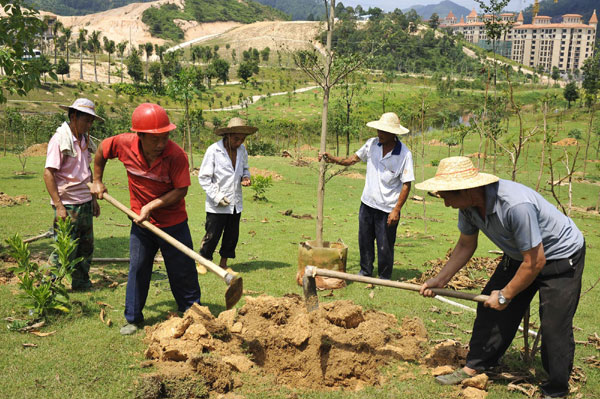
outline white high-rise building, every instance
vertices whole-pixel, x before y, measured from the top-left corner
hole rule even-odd
[[[507,23],[511,23],[512,27],[496,44],[496,52],[525,66],[536,68],[541,64],[545,71],[551,71],[555,66],[562,72],[573,71],[582,67],[585,60],[593,55],[598,20],[595,9],[587,25],[583,23],[581,14],[564,14],[560,23],[552,23],[550,16],[535,16],[531,24],[524,24],[522,11],[515,20],[515,14],[511,13],[500,14],[500,18]],[[465,21],[462,16],[457,23],[456,18],[451,12],[442,22],[441,27],[451,28],[454,33],[461,33],[465,39],[484,48],[491,50],[492,46],[491,41],[487,38],[484,20],[492,17],[488,15],[478,16],[474,8]]]

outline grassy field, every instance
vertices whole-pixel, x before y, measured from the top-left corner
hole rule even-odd
[[[139,368],[145,347],[141,333],[131,337],[121,337],[118,330],[123,320],[125,285],[109,288],[110,282],[101,275],[125,284],[127,264],[95,264],[93,278],[100,280],[89,293],[73,293],[74,309],[70,315],[53,317],[44,331],[56,333],[44,338],[0,328],[0,398],[63,398],[68,391],[70,396],[84,398],[134,398],[136,377],[148,371]],[[292,293],[303,294],[296,282],[298,243],[315,237],[315,220],[301,220],[282,215],[290,208],[294,214],[316,214],[317,167],[314,163],[307,167],[295,167],[287,157],[250,157],[250,166],[275,172],[281,176],[267,192],[268,203],[251,201],[252,191],[246,189],[237,255],[230,265],[243,274],[245,290],[276,296]],[[398,232],[393,279],[400,280],[416,277],[426,270],[425,261],[443,257],[458,237],[456,212],[443,206],[442,202],[427,196],[427,224],[423,220],[423,203],[409,200],[403,212]],[[430,342],[451,338],[467,343],[474,315],[407,291],[377,287],[372,298],[362,284],[351,284],[323,301],[349,299],[366,308],[388,312],[400,319],[407,315],[420,317],[428,329]],[[30,157],[26,169],[30,174],[18,175],[21,166],[14,155],[0,156],[0,190],[10,196],[27,195],[30,201],[22,205],[0,208],[0,240],[17,233],[27,237],[49,230],[53,216],[42,178],[44,157]],[[396,364],[386,368],[387,381],[382,387],[370,387],[358,392],[304,392],[277,385],[268,378],[243,377],[244,385],[236,392],[247,398],[386,398],[397,397],[426,398],[455,396],[457,388],[434,385],[430,375],[421,375],[418,364],[404,364],[416,378],[404,381],[397,377]],[[365,180],[338,175],[327,184],[325,208],[325,240],[342,239],[349,247],[347,271],[355,274],[359,269],[357,237],[359,202]],[[598,330],[597,306],[599,287],[592,288],[599,276],[594,260],[600,253],[600,218],[598,213],[573,211],[572,217],[585,236],[588,244],[587,264],[583,278],[583,294],[575,320],[575,339],[584,342]],[[102,215],[95,221],[96,257],[128,257],[128,218],[105,202],[101,203]],[[165,276],[164,266],[159,265],[154,276],[145,312],[148,323],[162,322],[176,307]],[[592,345],[577,345],[575,364],[586,375],[586,382],[577,385],[584,398],[600,397],[600,371],[584,363],[584,358],[599,354]],[[186,200],[191,231],[197,249],[204,232],[204,194],[194,177]],[[225,284],[211,273],[199,277],[203,302],[215,315],[224,310]],[[109,161],[104,181],[114,197],[127,204],[128,197],[126,174],[120,162]],[[26,318],[16,285],[2,285],[0,289],[0,317]],[[540,149],[538,143],[528,147],[517,180],[535,187]],[[425,160],[415,155],[417,182],[435,173],[431,162],[447,156],[447,147],[426,146]],[[579,207],[594,206],[598,197],[598,185],[576,182],[573,187],[574,203]],[[292,109],[316,117],[318,100],[312,92],[295,96]],[[523,393],[508,390],[507,381],[491,384],[488,398],[522,398]],[[505,359],[516,371],[523,365],[517,360],[524,341],[516,338]],[[37,257],[47,257],[51,240],[44,239],[30,245]],[[110,329],[99,321],[99,302],[109,303],[108,316],[115,323]],[[507,179],[510,170],[506,156],[499,156],[496,174]],[[496,256],[487,252],[496,248],[483,236],[475,256]],[[273,117],[286,112],[285,106],[275,106],[276,97],[259,104],[273,112]],[[477,151],[477,138],[469,138],[465,144],[465,154]],[[590,162],[587,179],[598,182],[600,171]],[[351,167],[350,172],[364,174],[365,166],[361,164]],[[560,200],[566,204],[567,187],[559,187]],[[532,367],[537,374],[542,370],[539,355]],[[534,323],[538,321],[535,303],[531,312]],[[406,139],[407,144],[420,149],[419,142]],[[568,122],[584,126],[584,117]],[[399,98],[416,92],[406,91],[395,95]],[[350,151],[356,150],[362,143],[354,141]],[[533,125],[535,112],[531,111],[528,123]],[[440,137],[444,133],[433,131],[429,137]],[[457,155],[459,147],[452,147],[450,155]],[[37,344],[35,348],[22,347],[27,343]],[[442,309],[440,313],[432,312],[432,306]],[[305,156],[316,157],[315,149]],[[554,203],[548,191],[544,195]],[[486,170],[492,171],[489,160]],[[0,269],[7,266],[0,260]]]

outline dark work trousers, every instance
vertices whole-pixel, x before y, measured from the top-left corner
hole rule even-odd
[[[543,393],[552,397],[566,396],[569,391],[569,379],[573,364],[575,346],[572,325],[573,318],[578,305],[581,288],[581,281],[585,258],[585,243],[584,246],[569,259],[547,260],[545,267],[530,286],[513,298],[506,309],[499,311],[478,304],[477,313],[466,363],[467,367],[480,371],[494,367],[511,344],[522,318],[535,294],[539,291],[539,312],[541,324],[541,354],[543,366],[549,376],[548,382],[541,386]],[[489,295],[493,290],[501,290],[513,278],[522,262],[504,256],[481,294]]]
[[[205,231],[206,231],[201,244],[200,255],[208,260],[212,260],[214,252],[222,235],[223,237],[219,253],[222,258],[235,258],[235,251],[239,237],[239,226],[241,214],[236,212],[234,207],[234,214],[228,214],[206,213]]]
[[[126,291],[125,318],[130,323],[142,323],[144,319],[142,312],[145,305],[148,294],[154,258],[159,248],[164,259],[171,290],[178,306],[178,310],[183,312],[195,303],[200,303],[200,289],[194,260],[189,257],[156,235],[132,222],[130,241],[130,266]],[[160,229],[191,249],[194,248],[187,220],[179,224]]]
[[[359,237],[360,265],[361,269],[359,274],[366,276],[372,276],[375,256],[374,245],[374,241],[377,240],[378,277],[382,279],[391,279],[394,259],[394,247],[398,223],[387,227],[388,213],[375,209],[361,203],[359,214]]]

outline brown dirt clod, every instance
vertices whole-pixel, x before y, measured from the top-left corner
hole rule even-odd
[[[293,387],[324,390],[331,389],[354,390],[383,383],[378,368],[394,360],[418,361],[421,357],[428,333],[420,319],[405,317],[399,327],[395,316],[372,310],[366,310],[350,301],[338,301],[322,304],[318,310],[308,313],[302,298],[294,293],[280,298],[263,295],[256,297],[245,297],[245,305],[238,310],[228,310],[215,318],[206,307],[195,305],[181,317],[174,317],[156,326],[146,327],[147,358],[155,362],[157,370],[173,375],[201,376],[210,392],[227,393],[241,384],[236,372],[264,373],[273,376],[276,382]]]

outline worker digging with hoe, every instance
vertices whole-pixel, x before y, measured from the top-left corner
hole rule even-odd
[[[423,296],[435,296],[430,288],[444,287],[469,260],[476,250],[480,230],[505,253],[482,293],[489,295],[489,299],[478,306],[465,367],[449,374],[436,377],[437,382],[444,385],[459,384],[462,380],[495,367],[512,342],[522,318],[535,294],[539,292],[539,305],[542,363],[549,379],[540,387],[544,398],[566,397],[569,392],[569,379],[573,364],[575,346],[573,332],[573,319],[579,301],[585,257],[585,242],[582,234],[573,221],[535,191],[519,183],[500,179],[492,175],[478,172],[468,157],[450,157],[440,161],[435,177],[416,185],[417,189],[435,192],[444,200],[445,206],[458,209],[459,239],[448,261],[438,275],[426,281],[419,290]]]
[[[408,129],[402,126],[396,113],[390,112],[382,115],[379,120],[370,122],[366,125],[377,130],[377,137],[371,138],[353,155],[346,158],[336,157],[327,152],[319,154],[319,160],[323,159],[327,162],[345,166],[350,166],[362,161],[367,163],[367,168],[365,184],[361,199],[359,214],[359,235],[360,268],[359,275],[372,277],[375,257],[374,241],[377,240],[378,275],[379,279],[391,279],[394,260],[394,247],[397,229],[402,207],[406,201],[414,178],[412,155],[408,147],[400,141],[399,136],[409,133]]]
[[[95,113],[95,105],[90,99],[80,98],[74,101],[71,106],[58,106],[68,112],[68,122],[64,122],[56,131],[49,142],[43,178],[55,212],[54,231],[54,239],[57,239],[57,220],[69,217],[72,224],[71,237],[77,241],[77,249],[71,254],[71,259],[82,257],[81,261],[76,264],[71,275],[71,285],[73,290],[86,290],[92,288],[89,273],[94,248],[93,225],[93,216],[98,217],[101,212],[95,196],[91,194],[87,184],[93,179],[90,167],[92,154],[96,149],[94,143],[90,140],[89,131],[95,120],[104,120]],[[57,255],[53,252],[52,259],[53,264],[57,262]]]
[[[179,146],[169,139],[170,132],[176,128],[170,121],[164,109],[157,104],[145,103],[138,106],[132,114],[132,131],[137,133],[124,133],[106,139],[102,142],[94,160],[94,169],[95,177],[91,191],[101,199],[107,190],[103,183],[104,171],[108,159],[117,158],[123,163],[127,171],[131,209],[140,216],[132,222],[130,237],[130,266],[126,290],[125,313],[127,324],[120,329],[122,335],[134,334],[143,323],[144,318],[142,313],[148,294],[154,258],[159,248],[163,256],[171,289],[179,310],[183,312],[195,303],[200,303],[200,290],[194,261],[167,242],[141,227],[141,223],[147,220],[188,247],[193,248],[184,199],[190,185],[189,163],[186,154]]]
[[[235,258],[235,251],[239,236],[239,227],[243,203],[242,186],[250,186],[251,182],[248,164],[248,154],[243,144],[247,136],[256,132],[258,128],[246,125],[244,120],[238,117],[233,117],[229,122],[227,127],[219,128],[214,133],[223,138],[210,146],[205,153],[198,177],[199,182],[206,194],[205,207],[206,215],[205,228],[206,232],[201,244],[200,255],[212,261],[214,252],[222,235],[221,247],[219,251],[220,259],[219,267],[235,273],[227,267],[228,258]]]

